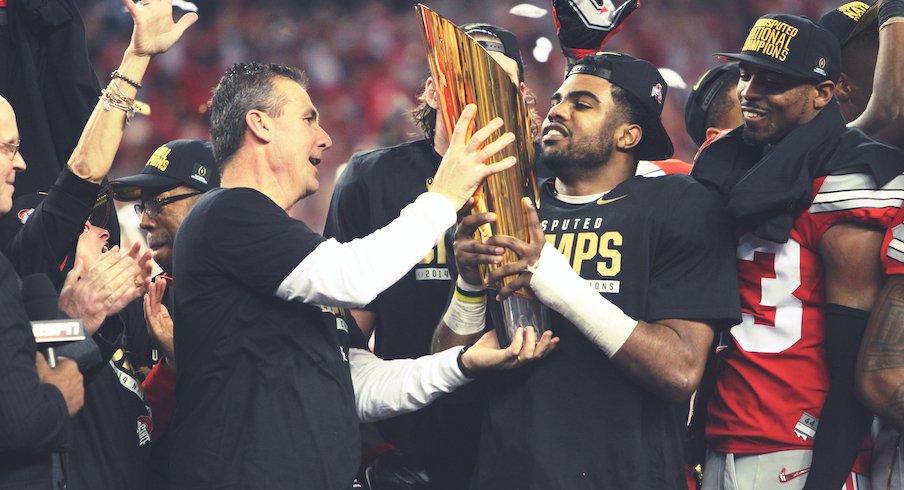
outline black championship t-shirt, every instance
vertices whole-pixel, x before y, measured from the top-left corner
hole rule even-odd
[[[344,242],[365,236],[386,225],[399,216],[401,210],[429,188],[441,159],[429,141],[423,139],[354,155],[335,187],[325,228],[325,234]],[[378,423],[381,434],[413,460],[427,468],[433,482],[431,489],[460,490],[468,485],[475,462],[481,409],[473,399],[478,393],[468,393],[467,388],[452,395],[443,396],[435,403],[417,412],[392,418]],[[448,266],[455,263],[453,252],[442,239],[425,258],[395,284],[379,295],[367,308],[376,314],[375,333],[375,354],[384,359],[415,358],[429,353],[432,335],[445,309],[452,284]]]
[[[324,234],[343,243],[363,237],[388,224],[398,217],[402,209],[428,190],[441,159],[427,140],[418,140],[391,147],[357,154],[352,157],[346,169],[335,186],[325,227]],[[375,354],[384,359],[413,358],[429,353],[432,336],[445,308],[450,292],[450,280],[447,262],[455,260],[451,250],[446,250],[445,242],[440,241],[427,256],[401,279],[378,296],[367,308],[378,316],[375,331]]]
[[[337,332],[335,317],[323,315],[320,307],[278,299],[274,295],[280,283],[324,239],[255,189],[216,189],[203,195],[183,222],[174,246],[175,303],[177,378],[177,405],[174,417],[170,466],[171,488],[237,488],[270,489],[306,488],[330,490],[350,488],[360,457],[360,438],[346,348]]]
[[[551,329],[562,340],[548,358],[530,366],[486,379],[489,403],[484,422],[476,484],[477,489],[587,490],[610,489],[655,490],[686,489],[683,470],[682,438],[689,404],[670,402],[645,389],[610,362],[606,355],[560,314],[551,313]],[[539,215],[548,241],[557,247],[587,282],[632,318],[653,322],[665,319],[703,320],[719,329],[738,323],[740,315],[732,233],[729,220],[716,196],[688,177],[676,175],[652,178],[634,177],[624,182],[598,200],[581,206],[557,201],[551,181],[542,184]]]

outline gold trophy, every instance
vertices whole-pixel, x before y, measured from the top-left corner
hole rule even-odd
[[[529,241],[528,226],[520,202],[523,197],[529,197],[536,202],[537,190],[533,167],[534,156],[529,111],[519,87],[483,46],[479,44],[457,26],[420,3],[416,8],[421,26],[431,72],[439,97],[443,124],[450,135],[465,106],[472,103],[477,105],[477,115],[466,136],[468,140],[475,128],[484,126],[496,117],[503,118],[504,126],[495,137],[506,131],[512,131],[516,141],[487,162],[497,162],[509,156],[517,157],[517,164],[511,168],[489,177],[475,194],[476,203],[471,213],[493,212],[497,214],[496,222],[485,225],[478,230],[476,238],[483,238],[495,235],[506,235]],[[522,289],[491,309],[501,344],[508,345],[516,327],[534,327],[538,334],[545,330],[544,311],[539,301],[528,291]],[[506,264],[517,260],[515,253],[507,249],[501,263]],[[480,266],[484,278],[496,265]]]

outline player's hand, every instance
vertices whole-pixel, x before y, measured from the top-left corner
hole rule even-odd
[[[122,0],[123,4],[130,13],[134,22],[134,26],[130,46],[131,51],[139,56],[149,56],[165,52],[177,41],[188,28],[198,20],[198,14],[189,12],[183,15],[178,22],[173,22],[172,0],[143,0],[139,4],[131,0]]]
[[[504,248],[487,244],[475,239],[475,233],[479,227],[496,221],[496,213],[482,213],[473,215],[466,215],[459,222],[455,230],[453,248],[455,258],[459,274],[465,282],[476,286],[483,285],[483,279],[480,272],[479,265],[484,264],[497,264],[501,262]]]
[[[175,367],[174,338],[173,320],[168,310],[162,303],[163,296],[167,286],[167,280],[160,278],[151,283],[147,293],[144,297],[144,314],[150,336],[157,341],[164,353],[170,366]]]
[[[553,0],[553,15],[557,29],[557,34],[562,51],[568,61],[568,66],[587,55],[602,51],[605,45],[615,33],[621,29],[627,19],[640,5],[640,0],[629,0],[616,8],[611,0],[603,0],[603,9],[598,8],[589,0]]]
[[[529,287],[532,276],[531,270],[538,264],[542,250],[546,242],[545,237],[541,228],[536,210],[530,198],[524,197],[521,203],[527,220],[530,242],[528,243],[514,237],[499,235],[495,235],[486,240],[487,245],[507,248],[513,251],[518,257],[517,261],[498,267],[489,273],[487,280],[488,284],[498,283],[506,276],[517,276],[514,280],[501,287],[496,299],[501,301],[520,289]]]
[[[514,333],[511,344],[505,349],[501,349],[495,331],[490,331],[486,333],[474,344],[466,350],[462,356],[462,362],[467,369],[474,371],[509,369],[546,357],[556,346],[559,341],[559,337],[553,337],[552,331],[546,330],[538,339],[536,331],[533,327],[519,328]]]
[[[450,200],[456,210],[460,210],[487,177],[511,167],[516,163],[515,156],[510,156],[496,163],[487,164],[483,163],[514,142],[515,138],[514,133],[508,132],[484,146],[492,134],[503,127],[502,118],[497,118],[475,132],[467,142],[465,140],[468,129],[475,117],[478,108],[470,103],[462,112],[451,136],[449,146],[434,177],[431,192],[440,193]]]

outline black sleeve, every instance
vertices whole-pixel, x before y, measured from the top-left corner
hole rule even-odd
[[[369,210],[370,206],[366,183],[361,164],[358,156],[353,156],[343,173],[335,184],[324,229],[324,236],[335,238],[342,243],[366,236],[375,230],[371,221]]]
[[[833,304],[824,306],[825,326],[825,351],[831,382],[821,413],[815,439],[811,466],[804,489],[814,489],[839,488],[843,486],[861,449],[862,443],[870,427],[873,418],[871,412],[854,397],[854,377],[859,348],[869,317],[869,312]]]
[[[79,178],[67,168],[62,171],[46,197],[34,210],[20,230],[5,246],[3,251],[21,278],[34,273],[47,274],[51,277],[58,277],[61,263],[67,255],[74,252],[77,241],[84,228],[100,190],[100,185]]]
[[[26,453],[41,453],[64,449],[67,441],[69,415],[65,401],[60,391],[52,385],[41,383],[35,366],[36,345],[23,306],[16,277],[8,261],[0,255],[0,451],[12,451]]]
[[[672,318],[704,321],[719,329],[740,323],[740,305],[735,255],[736,251],[731,221],[716,195],[696,183],[685,187],[683,192],[670,201],[662,214],[666,221],[662,234],[657,241],[648,293],[647,322]]]
[[[239,282],[254,290],[275,293],[282,282],[325,238],[315,232],[302,222],[292,218],[269,198],[254,189],[230,189],[219,195],[208,215],[208,221],[203,228],[205,234],[203,242],[210,249],[208,259],[214,261],[216,265]]]

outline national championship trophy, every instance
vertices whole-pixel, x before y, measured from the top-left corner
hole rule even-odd
[[[515,142],[487,162],[497,162],[509,156],[517,157],[517,165],[489,177],[474,195],[476,202],[471,213],[495,212],[498,220],[480,228],[476,234],[478,239],[498,234],[510,236],[529,242],[528,224],[520,202],[523,197],[530,197],[535,203],[538,194],[533,169],[534,151],[529,112],[519,87],[496,61],[487,50],[454,24],[423,5],[417,5],[417,10],[432,75],[439,97],[443,124],[450,135],[465,106],[472,103],[477,105],[476,123],[469,127],[466,139],[470,138],[476,127],[482,127],[498,116],[504,120],[504,127],[500,131],[511,131],[515,136]],[[493,305],[495,294],[489,294],[490,307],[501,345],[508,345],[516,328],[531,326],[540,334],[546,329],[546,310],[531,292],[521,289],[500,304]],[[510,250],[506,250],[501,264],[514,263],[519,258]],[[485,279],[495,265],[481,265],[481,272]],[[511,282],[513,276],[504,281]]]

